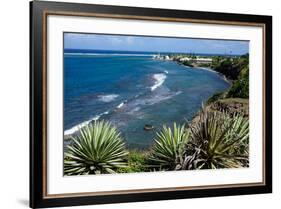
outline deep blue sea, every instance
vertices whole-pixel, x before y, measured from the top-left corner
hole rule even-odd
[[[147,148],[152,144],[156,131],[161,129],[163,124],[170,125],[174,122],[183,123],[187,120],[191,120],[204,102],[215,93],[223,91],[227,89],[230,85],[218,74],[207,70],[196,68],[192,68],[177,64],[177,62],[152,59],[152,53],[104,51],[95,51],[75,50],[69,51],[65,50],[64,57],[64,130],[66,135],[75,132],[76,129],[94,120],[106,120],[117,126],[130,148],[136,148],[140,149]],[[150,124],[156,128],[151,131],[145,131],[143,128],[145,124]]]

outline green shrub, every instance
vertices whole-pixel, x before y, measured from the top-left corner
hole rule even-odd
[[[193,67],[193,63],[190,61],[184,61],[182,64],[189,67]]]
[[[238,79],[234,82],[232,86],[228,92],[227,97],[245,98],[249,98],[249,68],[248,66],[242,70],[240,74]]]
[[[123,159],[129,154],[125,151],[125,145],[117,129],[108,122],[101,121],[99,122],[95,122],[84,127],[80,129],[80,133],[76,137],[72,138],[73,142],[71,145],[69,145],[65,154],[64,165],[64,174],[67,175],[99,174],[104,173],[115,173],[116,169],[127,166]]]
[[[242,69],[244,69],[249,63],[249,54],[247,54],[237,57],[227,57],[217,56],[213,57],[212,62],[212,69],[223,74],[224,75],[228,78],[232,80],[237,80],[239,77]]]
[[[151,163],[151,166],[162,170],[177,170],[181,169],[181,166],[183,158],[184,147],[187,142],[189,138],[189,132],[184,126],[178,126],[175,122],[172,129],[169,128],[165,126],[164,125],[162,131],[157,133],[157,136],[155,140],[155,144],[152,150],[152,153],[149,159],[150,159]]]
[[[120,168],[116,171],[119,173],[128,173],[143,172],[148,171],[147,160],[148,162],[148,154],[147,152],[143,152],[139,151],[131,150],[128,155],[127,158],[128,167]]]

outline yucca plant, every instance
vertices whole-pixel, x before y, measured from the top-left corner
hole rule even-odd
[[[76,136],[72,138],[73,143],[67,147],[67,150],[65,154],[64,165],[64,171],[65,175],[77,175],[92,174],[111,173],[115,173],[115,170],[122,167],[126,167],[126,162],[124,162],[124,159],[128,153],[127,153],[125,149],[125,145],[117,129],[108,122],[100,121],[95,121],[95,122],[84,127],[80,129],[80,133]]]
[[[249,121],[240,114],[231,115],[226,112],[208,112],[203,109],[198,122],[190,126],[191,136],[191,140],[186,146],[184,163],[182,165],[183,169],[203,169],[230,168],[247,167],[249,162],[248,156],[249,154]]]
[[[170,128],[166,126],[163,126],[163,128],[159,133],[158,131],[157,136],[155,140],[155,144],[152,150],[152,152],[150,157],[151,165],[152,167],[157,168],[161,170],[180,170],[183,160],[183,156],[185,144],[186,144],[189,138],[189,132],[185,127],[184,125],[180,126],[175,123],[174,122],[173,129]]]

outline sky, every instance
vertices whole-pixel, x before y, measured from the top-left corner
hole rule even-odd
[[[244,54],[249,52],[249,42],[247,41],[220,40],[200,39],[182,38],[152,37],[138,36],[116,35],[104,35],[92,34],[70,33],[64,33],[64,49],[81,49],[104,50],[131,51],[160,52],[167,52],[174,53],[172,52],[189,53],[218,54],[228,54],[239,55]]]

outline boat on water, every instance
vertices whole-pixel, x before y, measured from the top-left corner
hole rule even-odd
[[[154,129],[154,126],[149,124],[145,124],[144,126],[144,130],[148,131]]]

